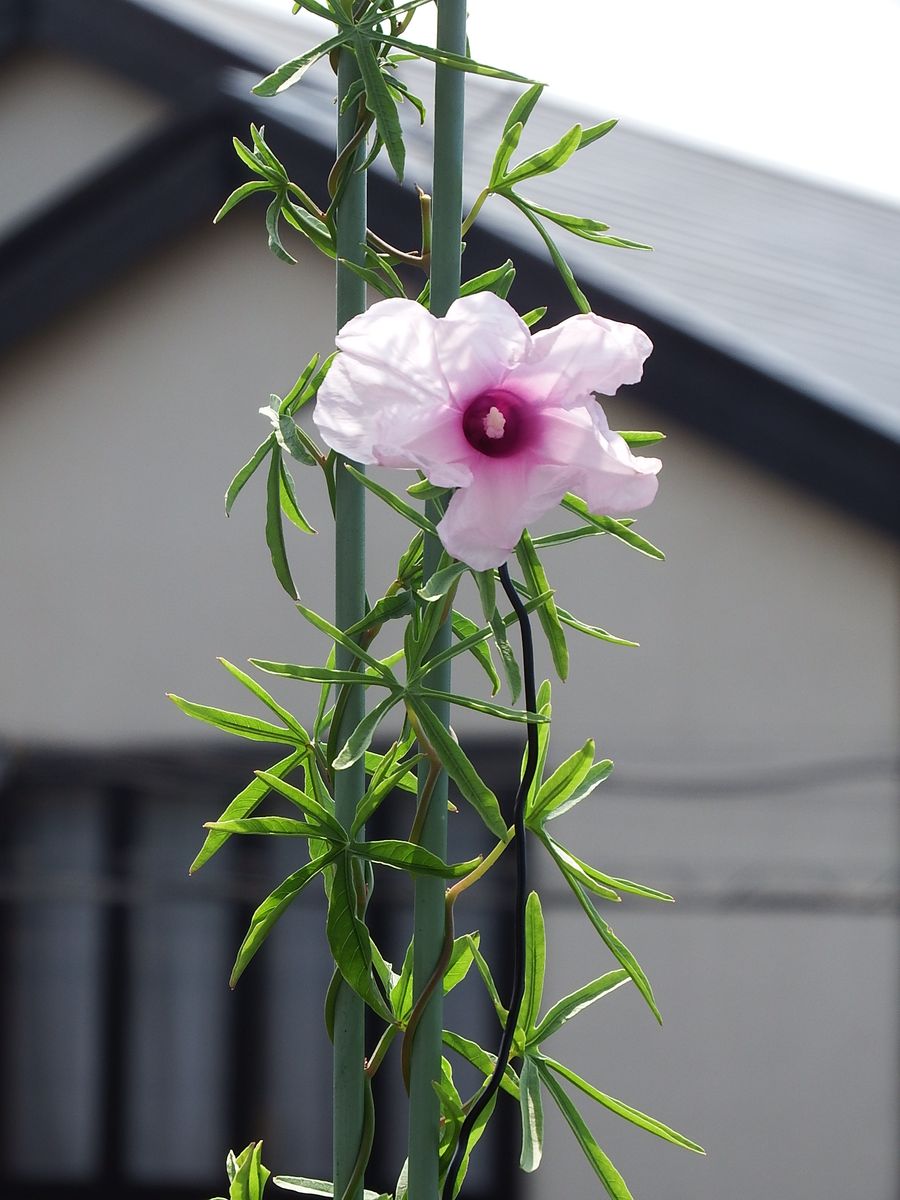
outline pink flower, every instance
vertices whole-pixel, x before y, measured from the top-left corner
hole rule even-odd
[[[478,570],[499,566],[510,555],[525,528],[556,506],[568,490],[582,496],[593,511],[611,515],[628,514],[651,503],[657,489],[658,459],[635,457],[621,437],[611,430],[593,391],[612,396],[620,385],[638,381],[652,343],[638,328],[593,315],[578,315],[534,336],[509,304],[488,292],[457,299],[444,318],[435,318],[415,301],[394,298],[379,302],[344,326],[336,340],[340,353],[319,391],[314,419],[326,444],[357,463],[419,469],[435,485],[456,488],[437,531],[448,553]]]

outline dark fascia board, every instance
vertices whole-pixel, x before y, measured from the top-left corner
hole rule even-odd
[[[25,34],[30,41],[74,52],[179,101],[183,114],[164,129],[144,139],[84,186],[74,189],[0,246],[0,304],[5,315],[0,351],[144,256],[150,249],[209,216],[241,175],[229,147],[229,136],[252,120],[265,120],[285,159],[304,162],[324,179],[332,151],[275,110],[233,90],[233,67],[258,70],[258,64],[237,61],[232,53],[129,0],[118,0],[111,10],[107,0],[34,0]],[[642,396],[666,413],[887,533],[900,534],[897,480],[900,476],[900,443],[825,404],[813,391],[776,378],[612,294],[590,286],[584,288],[594,310],[643,326],[657,346],[642,383]],[[513,256],[519,270],[515,295],[522,310],[549,302],[555,317],[568,315],[572,304],[551,264],[493,232],[475,229],[468,240],[465,269],[470,276]],[[402,244],[416,220],[416,199],[384,172],[371,173],[370,207],[384,236]],[[22,10],[13,0],[0,0],[0,30],[5,16]],[[218,100],[193,103],[189,97],[214,93]]]

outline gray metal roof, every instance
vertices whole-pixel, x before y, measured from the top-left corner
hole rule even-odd
[[[812,390],[824,403],[900,441],[900,207],[861,197],[668,138],[625,122],[604,139],[572,158],[560,173],[530,181],[524,192],[544,205],[598,218],[610,224],[612,233],[654,246],[652,253],[594,246],[559,231],[558,241],[581,279],[786,382]],[[272,65],[314,43],[317,31],[301,18],[290,20],[249,11],[233,0],[142,0],[147,4],[232,42]],[[502,123],[521,87],[471,76],[467,86],[467,193],[472,198],[486,179]],[[271,102],[326,140],[332,138],[334,77],[326,70],[312,70],[297,87]],[[556,101],[548,91],[533,114],[521,143],[522,153],[552,143],[573,123],[591,124],[613,113],[580,111]],[[509,242],[539,249],[537,235],[509,205],[495,198],[484,209],[484,225]],[[408,123],[408,183],[429,184],[431,151],[428,132]],[[417,66],[406,75],[427,100],[431,89],[427,72]]]

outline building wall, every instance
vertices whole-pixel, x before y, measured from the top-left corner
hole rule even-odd
[[[555,759],[591,735],[618,764],[614,778],[559,831],[602,868],[677,891],[676,909],[627,901],[614,923],[656,983],[668,1027],[660,1034],[637,996],[621,990],[558,1039],[591,1081],[708,1144],[710,1160],[695,1160],[598,1112],[588,1118],[640,1197],[749,1200],[777,1184],[795,1200],[818,1200],[864,1188],[873,1200],[893,1196],[896,1117],[896,737],[898,726],[897,568],[892,543],[685,429],[670,427],[659,501],[638,527],[669,552],[663,567],[605,538],[554,551],[547,567],[565,605],[580,616],[643,643],[639,651],[574,640],[571,683],[557,690]],[[20,347],[0,365],[0,516],[4,578],[0,598],[0,734],[12,743],[157,744],[217,737],[180,715],[164,698],[165,691],[244,710],[244,693],[214,661],[217,655],[318,661],[327,649],[292,610],[273,577],[263,539],[262,479],[252,481],[226,521],[221,497],[232,473],[268,431],[256,409],[290,384],[311,353],[330,347],[331,267],[307,255],[291,270],[267,255],[260,210],[196,231]],[[547,917],[555,934],[548,998],[609,969],[608,956],[552,883]],[[314,473],[297,467],[298,489],[320,538],[288,533],[303,601],[329,613],[331,565],[327,506]],[[535,1197],[582,1193],[595,1186],[568,1146],[568,1134],[550,1119],[546,1170],[534,1182]],[[370,503],[372,590],[387,583],[407,528]],[[659,420],[633,390],[610,406],[620,427],[654,427]],[[316,698],[298,686],[272,689],[308,718]],[[459,688],[480,679],[460,670]]]

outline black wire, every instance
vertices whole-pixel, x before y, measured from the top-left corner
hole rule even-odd
[[[443,1191],[443,1200],[452,1200],[456,1182],[472,1131],[485,1108],[498,1091],[509,1061],[525,990],[526,906],[528,895],[525,802],[537,769],[538,753],[537,724],[529,722],[527,728],[527,752],[525,766],[514,802],[514,818],[516,861],[516,876],[513,983],[508,1013],[494,1070],[485,1088],[473,1105],[462,1125],[453,1159],[446,1178]],[[528,712],[537,713],[533,641],[528,614],[511,582],[506,564],[499,568],[500,581],[518,619],[522,643],[525,704]]]

